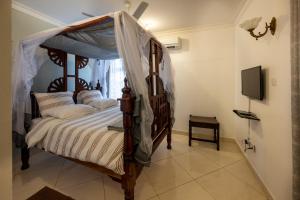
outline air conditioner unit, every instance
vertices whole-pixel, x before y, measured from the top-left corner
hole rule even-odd
[[[177,37],[169,37],[165,38],[161,38],[160,41],[166,48],[171,49],[180,49],[182,45],[181,42],[181,38]]]

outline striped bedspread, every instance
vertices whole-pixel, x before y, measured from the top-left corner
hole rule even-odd
[[[64,120],[51,117],[45,118],[38,122],[26,136],[26,141],[29,147],[37,145],[50,152],[60,155],[98,164],[112,170],[118,174],[122,175],[124,174],[123,165],[123,144],[124,134],[120,132],[108,130],[106,126],[114,124],[122,120],[122,114],[119,107],[114,107],[109,109],[82,117],[74,119]]]

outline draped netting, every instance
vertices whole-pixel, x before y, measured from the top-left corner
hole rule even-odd
[[[148,69],[147,60],[148,54],[144,52],[149,52],[149,40],[154,36],[142,28],[133,17],[123,11],[103,16],[90,18],[70,25],[49,30],[35,34],[21,41],[14,58],[13,75],[12,81],[13,89],[13,130],[20,135],[25,135],[24,124],[24,115],[30,92],[33,83],[33,79],[37,74],[41,66],[49,59],[46,50],[40,47],[41,44],[48,47],[55,48],[74,54],[100,60],[109,60],[121,58],[123,63],[125,73],[132,89],[133,94],[137,96],[142,95],[141,104],[141,141],[137,151],[136,158],[141,162],[147,163],[151,157],[152,151],[151,125],[153,121],[153,114],[148,95],[148,87],[145,79]],[[167,92],[171,107],[172,119],[173,118],[174,102],[174,91],[173,76],[170,57],[165,47],[163,50],[164,55],[160,71],[164,86]],[[61,34],[64,31],[79,25],[89,23],[99,19],[99,23],[80,29]],[[107,66],[102,63],[103,67],[103,73],[107,72]],[[91,77],[95,82],[95,78]]]
[[[92,67],[92,75],[91,80],[93,85],[97,85],[95,84],[99,81],[100,84],[102,88],[102,94],[104,98],[107,98],[108,96],[108,91],[107,76],[108,72],[111,62],[110,60],[102,60],[99,59],[95,60],[94,64]]]
[[[102,94],[104,98],[112,98],[114,99],[121,98],[122,94],[122,89],[124,86],[124,81],[125,75],[124,66],[122,60],[123,59],[104,60],[97,59],[94,63],[92,69],[92,75],[91,79],[92,85],[96,85],[99,80],[99,82],[102,88]]]

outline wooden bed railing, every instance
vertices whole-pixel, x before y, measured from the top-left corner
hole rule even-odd
[[[123,113],[124,141],[123,155],[124,159],[124,170],[125,174],[121,176],[106,168],[93,163],[85,162],[70,158],[65,158],[97,170],[103,172],[122,184],[122,187],[125,192],[125,200],[134,200],[134,188],[138,177],[143,167],[143,166],[136,161],[134,157],[134,135],[133,131],[134,127],[134,120],[133,116],[135,97],[134,97],[126,79],[125,80],[125,85],[122,91],[122,98],[120,98],[120,109]],[[153,141],[153,153],[166,135],[167,137],[167,148],[171,150],[171,126],[170,105],[167,99],[167,95],[162,81],[159,76],[159,65],[162,60],[162,48],[159,42],[154,39],[150,39],[149,70],[149,75],[146,79],[148,86],[150,104],[154,115],[154,120],[151,129],[151,134]],[[78,76],[78,70],[86,66],[87,64],[87,59],[79,56],[75,56],[76,61],[75,86],[75,92],[76,94],[82,90],[89,89],[88,85],[82,78],[83,82]],[[66,91],[66,80],[68,75],[64,74],[64,76],[50,83],[48,90],[50,92]],[[59,53],[55,53],[55,50],[51,49],[49,50],[53,53],[49,55],[49,58],[52,54],[56,56],[52,61],[60,64],[60,66],[64,67],[64,73],[66,73],[65,54],[58,49]],[[22,169],[27,169],[29,166],[29,150],[25,146],[22,150]],[[32,93],[32,118],[40,117],[40,114],[37,102]],[[96,87],[101,90],[99,83]],[[63,61],[60,61],[59,55]]]
[[[160,143],[164,136],[166,136],[162,133],[166,131],[171,132],[170,105],[167,98],[167,93],[164,89],[164,85],[159,73],[160,71],[160,63],[162,63],[163,55],[163,51],[160,43],[156,39],[151,39],[150,42],[149,65],[149,75],[146,79],[148,86],[148,94],[151,106],[154,114],[154,118],[151,129],[151,135],[154,142],[153,147],[154,151]],[[171,149],[171,134],[167,134],[168,149]]]

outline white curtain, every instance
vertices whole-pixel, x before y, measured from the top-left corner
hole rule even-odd
[[[96,86],[98,79],[102,88],[102,94],[104,98],[111,98],[116,99],[121,97],[122,95],[122,88],[124,87],[124,83],[125,73],[122,61],[121,59],[107,60],[101,60],[97,59],[94,64],[92,71],[92,78],[91,78],[93,86]]]
[[[107,98],[108,93],[107,76],[108,71],[110,63],[109,61],[105,60],[101,60],[97,59],[94,63],[94,65],[92,69],[92,75],[91,79],[93,86],[97,86],[96,85],[99,80],[99,82],[102,88],[102,94],[104,98]]]
[[[109,72],[109,98],[116,99],[121,98],[122,96],[122,88],[124,87],[124,83],[125,73],[121,59],[115,59],[117,60],[112,60],[110,61]]]

